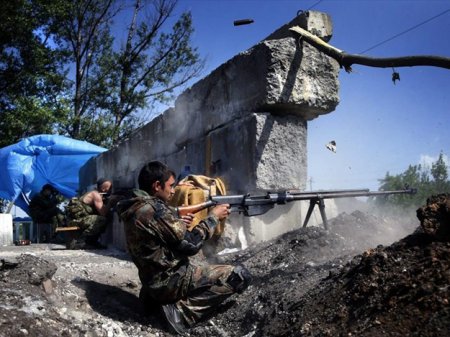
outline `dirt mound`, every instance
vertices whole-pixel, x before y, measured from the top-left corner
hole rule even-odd
[[[286,303],[287,311],[273,320],[264,335],[285,336],[300,335],[329,336],[344,335],[367,336],[447,336],[450,329],[449,287],[450,283],[450,247],[448,234],[450,227],[449,195],[442,195],[428,199],[427,206],[417,210],[422,229],[388,247],[377,247],[357,256],[338,273],[325,278],[311,291],[301,298],[292,299]]]
[[[449,289],[450,282],[449,195],[431,197],[425,206],[416,211],[422,228],[414,231],[418,224],[395,223],[369,213],[357,211],[331,219],[329,232],[317,227],[301,228],[237,253],[217,257],[218,262],[242,263],[252,271],[255,281],[243,294],[231,298],[222,305],[213,317],[190,330],[186,335],[193,336],[261,337],[265,336],[446,336],[450,328]],[[35,254],[5,259],[0,268],[2,287],[0,294],[0,336],[171,336],[157,312],[150,316],[141,310],[137,296],[139,290],[137,272],[125,253],[63,252],[43,251]],[[411,234],[405,237],[400,235],[407,227]],[[55,274],[53,262],[58,268]],[[50,278],[52,286],[47,285]]]
[[[348,214],[341,214],[330,222],[331,233],[317,228],[309,228],[290,232],[271,242],[263,244],[253,255],[246,251],[246,264],[256,275],[255,284],[244,294],[236,298],[236,302],[230,310],[215,317],[216,323],[207,330],[197,327],[194,335],[206,336],[221,327],[226,336],[390,336],[446,336],[450,330],[450,310],[448,305],[450,277],[450,245],[445,235],[450,224],[448,218],[447,195],[429,198],[427,206],[417,210],[422,227],[438,229],[429,235],[421,229],[388,247],[380,245],[361,254],[353,256],[358,249],[393,239],[394,226],[391,221],[358,211]],[[403,230],[408,226],[398,225]]]
[[[449,268],[450,248],[448,243],[432,241],[429,235],[418,233],[412,235],[389,247],[378,247],[356,257],[337,274],[327,277],[309,293],[300,299],[291,299],[286,304],[287,312],[273,320],[265,335],[290,336],[299,331],[306,335],[325,336],[347,335],[368,336],[390,335],[395,336],[446,336],[450,330],[449,285],[450,279]]]

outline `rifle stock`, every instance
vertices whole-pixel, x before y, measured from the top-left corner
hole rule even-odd
[[[194,214],[205,209],[215,205],[216,204],[211,201],[207,201],[202,203],[193,205],[185,206],[180,206],[175,208],[177,215],[180,217],[184,216],[188,214]]]

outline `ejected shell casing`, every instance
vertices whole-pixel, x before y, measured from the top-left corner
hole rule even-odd
[[[239,20],[235,20],[234,22],[234,26],[244,25],[253,23],[255,21],[252,19],[243,19]]]

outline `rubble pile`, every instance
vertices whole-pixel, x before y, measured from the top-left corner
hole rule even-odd
[[[430,197],[425,206],[416,211],[420,224],[395,223],[366,212],[355,211],[350,214],[344,213],[329,221],[329,231],[316,227],[301,228],[236,253],[216,257],[218,263],[242,263],[252,271],[255,281],[245,292],[226,301],[214,316],[190,330],[185,336],[225,336],[229,337],[296,336],[447,336],[450,326],[449,290],[450,280],[450,194]],[[157,311],[149,315],[141,309],[138,299],[139,283],[136,269],[125,253],[107,251],[102,253],[43,250],[29,255],[15,255],[2,260],[0,275],[2,286],[0,293],[0,336],[172,336]],[[42,286],[52,279],[52,286]],[[408,230],[409,236],[398,236]]]
[[[51,279],[55,273],[57,268],[55,264],[31,255],[21,255],[17,258],[0,258],[0,336],[71,336],[69,335],[60,333],[68,323],[59,317],[58,313],[52,306],[51,302],[47,296],[53,292],[53,283]],[[47,326],[51,326],[56,329],[47,333]]]

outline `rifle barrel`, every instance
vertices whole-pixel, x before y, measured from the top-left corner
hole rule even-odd
[[[297,190],[288,190],[277,192],[268,192],[265,194],[254,195],[248,194],[235,195],[213,196],[207,201],[196,205],[185,206],[177,207],[176,210],[179,216],[191,213],[195,213],[209,207],[219,204],[230,204],[231,210],[243,213],[248,216],[264,214],[276,204],[284,204],[293,201],[310,200],[311,209],[316,204],[323,204],[323,199],[328,199],[350,197],[363,197],[398,194],[415,194],[417,189],[410,189],[387,191],[371,191],[367,189],[328,190],[322,191],[301,192]],[[321,209],[322,217],[324,217],[324,211]]]
[[[364,197],[384,195],[401,194],[415,194],[417,189],[405,189],[403,190],[381,191],[360,190],[348,191],[324,191],[325,193],[321,191],[311,192],[297,193],[287,197],[287,200],[296,200],[319,199],[329,199],[349,197]]]
[[[293,195],[300,194],[325,194],[344,193],[362,193],[371,191],[367,188],[362,188],[360,189],[341,189],[337,190],[309,191],[292,190],[288,190],[289,193]]]

